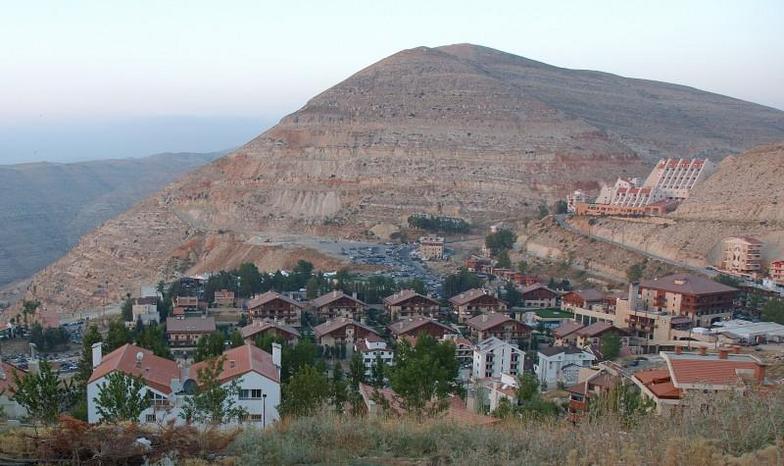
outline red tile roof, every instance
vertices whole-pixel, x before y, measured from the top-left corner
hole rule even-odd
[[[263,305],[275,300],[281,300],[287,303],[295,306],[299,308],[303,307],[302,303],[300,303],[293,299],[289,297],[273,291],[269,291],[255,297],[248,301],[247,306],[250,309]]]
[[[221,355],[226,357],[223,366],[223,370],[219,376],[220,383],[224,383],[230,380],[241,376],[250,372],[255,372],[275,382],[279,382],[280,380],[277,367],[273,363],[271,355],[252,344],[248,343],[226,351]],[[209,361],[203,361],[193,365],[190,369],[190,377],[198,381],[198,371],[208,365]]]
[[[596,322],[592,324],[577,330],[577,335],[585,337],[595,337],[600,335],[608,330],[615,329],[617,333],[621,334],[625,334],[626,332],[616,327],[610,322]]]
[[[243,338],[249,338],[268,329],[273,328],[299,338],[301,334],[294,328],[290,326],[267,320],[262,321],[255,321],[248,325],[241,328],[240,332]]]
[[[524,324],[519,322],[504,313],[493,312],[491,313],[478,315],[466,321],[466,325],[480,331],[484,331],[506,323],[511,321],[527,328],[529,328]]]
[[[583,325],[575,321],[571,320],[564,320],[560,326],[553,330],[553,335],[557,338],[563,338],[569,335],[582,328],[583,328]]]
[[[568,293],[573,293],[579,296],[583,300],[587,302],[597,302],[605,300],[605,294],[597,289],[591,288],[587,289],[574,290]]]
[[[214,317],[196,317],[180,319],[168,317],[166,321],[166,329],[167,333],[208,333],[216,331],[216,325]]]
[[[364,306],[366,304],[350,295],[348,295],[343,292],[338,290],[334,290],[334,291],[327,293],[316,298],[311,301],[312,306],[319,308],[323,306],[327,305],[344,297],[351,300],[360,305]]]
[[[180,378],[181,374],[176,362],[155,355],[152,351],[130,344],[126,344],[103,357],[102,361],[94,370],[88,381],[90,383],[116,371],[129,375],[141,377],[148,386],[165,394],[171,393],[171,380]],[[139,354],[141,354],[141,361],[137,363]]]
[[[657,279],[651,280],[643,280],[639,283],[640,288],[645,288],[665,291],[679,294],[702,295],[732,292],[737,290],[731,287],[717,282],[713,280],[690,274],[674,274]]]
[[[670,376],[669,369],[653,369],[651,370],[646,370],[634,373],[632,376],[638,380],[658,398],[677,399],[681,398],[681,391],[673,385]]]
[[[398,336],[407,334],[421,327],[430,323],[441,327],[448,333],[457,333],[454,329],[434,319],[425,317],[414,317],[410,318],[405,318],[397,321],[389,325],[388,328],[394,335]]]
[[[740,361],[729,359],[683,359],[673,358],[668,362],[671,369],[671,375],[674,385],[689,384],[732,385],[737,384],[741,379],[737,372],[738,369],[743,370],[753,370],[762,365],[752,361]]]
[[[420,297],[431,302],[432,305],[438,305],[439,303],[434,299],[427,296],[422,295],[416,292],[412,289],[404,289],[392,295],[388,296],[384,299],[384,304],[392,306],[392,305],[396,305],[414,297]]]
[[[331,333],[348,325],[353,325],[357,327],[362,328],[371,333],[377,334],[377,332],[371,328],[361,323],[345,317],[339,317],[316,326],[313,330],[316,337],[318,338]]]
[[[478,288],[468,290],[450,298],[449,302],[455,305],[463,305],[468,303],[483,296],[487,295],[492,297],[499,301],[497,297],[490,295],[488,291],[484,289]]]

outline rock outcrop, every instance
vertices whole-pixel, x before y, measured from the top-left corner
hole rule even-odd
[[[114,297],[138,282],[169,278],[174,271],[216,270],[228,264],[210,258],[204,245],[228,236],[233,247],[242,248],[251,237],[285,232],[330,237],[365,237],[375,225],[400,224],[412,213],[425,212],[459,216],[478,224],[528,216],[543,202],[550,202],[575,188],[597,188],[595,181],[608,175],[641,175],[658,156],[725,154],[758,143],[784,137],[784,112],[681,86],[625,78],[598,72],[566,70],[478,46],[461,45],[436,48],[418,48],[399,52],[367,68],[311,99],[304,107],[235,152],[191,174],[87,237],[65,258],[48,268],[33,281],[38,297],[50,305],[71,308],[95,303],[91,290],[107,276]]]

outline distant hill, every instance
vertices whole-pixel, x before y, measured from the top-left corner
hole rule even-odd
[[[0,286],[31,275],[60,257],[76,244],[81,236],[168,184],[187,172],[219,157],[222,153],[169,153],[134,159],[123,159],[64,164],[42,163],[11,165],[0,165],[0,261]]]
[[[708,156],[718,159],[758,144],[784,140],[784,112],[767,107],[679,85],[622,77],[606,73],[560,68],[480,46],[465,44],[434,48],[422,47],[401,51],[366,68],[309,100],[305,106],[233,153],[185,177],[83,238],[73,251],[33,280],[37,297],[53,308],[70,310],[99,303],[95,290],[102,280],[109,280],[113,300],[142,282],[150,282],[182,272],[199,273],[233,266],[239,258],[270,264],[262,239],[276,233],[296,233],[320,237],[365,238],[375,226],[402,225],[413,212],[461,217],[479,225],[533,216],[541,203],[549,204],[575,188],[595,189],[600,178],[646,174],[657,158],[669,156]]]

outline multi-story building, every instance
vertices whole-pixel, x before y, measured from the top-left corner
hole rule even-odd
[[[421,316],[436,317],[441,309],[438,301],[430,297],[422,295],[411,289],[404,289],[384,299],[384,305],[387,312],[392,320],[417,316]]]
[[[311,301],[311,307],[314,313],[321,319],[334,319],[338,317],[343,317],[351,319],[359,320],[364,317],[366,304],[358,299],[357,300],[356,294],[348,295],[338,289],[318,297]]]
[[[301,327],[301,316],[303,305],[297,301],[285,295],[272,291],[268,291],[251,299],[247,304],[248,312],[249,316],[252,321],[261,320],[269,320],[279,322],[297,328]]]
[[[553,330],[552,334],[554,338],[554,342],[553,345],[558,347],[567,346],[576,346],[578,336],[576,332],[585,326],[575,320],[566,320],[558,327]]]
[[[443,336],[441,340],[444,341],[451,341],[455,346],[455,355],[461,367],[468,367],[472,366],[473,360],[473,351],[475,347],[471,341],[459,335],[460,334],[451,333]]]
[[[282,323],[268,320],[255,320],[248,325],[239,330],[245,342],[254,343],[258,337],[271,336],[275,336],[290,345],[295,345],[298,341],[300,337],[299,331],[295,328]]]
[[[576,213],[576,205],[582,203],[588,203],[589,198],[584,191],[576,190],[567,196],[566,200],[567,204],[567,213]]]
[[[578,348],[593,347],[601,348],[602,339],[611,334],[617,336],[620,340],[622,349],[630,347],[630,338],[628,333],[622,329],[617,327],[609,322],[597,322],[579,329],[576,332],[576,344]]]
[[[596,358],[593,354],[579,349],[575,347],[553,347],[538,350],[538,362],[534,366],[534,371],[540,383],[540,387],[544,390],[552,389],[561,384],[568,386],[576,384],[578,380],[578,375],[581,368],[590,367]]]
[[[360,354],[365,368],[365,376],[368,381],[373,373],[373,368],[379,358],[386,365],[392,365],[394,358],[394,351],[388,347],[385,341],[381,338],[373,334],[369,334],[366,338],[358,340],[354,345],[354,350]]]
[[[214,317],[189,317],[187,318],[167,318],[166,323],[166,331],[167,337],[172,347],[195,347],[200,338],[216,331],[216,325]]]
[[[173,299],[172,316],[179,318],[183,318],[187,315],[192,315],[201,312],[199,300],[197,296],[178,296]]]
[[[545,284],[537,283],[532,285],[524,287],[521,291],[523,306],[525,308],[551,308],[559,306],[560,293],[547,287]]]
[[[465,260],[464,265],[467,271],[474,273],[489,273],[493,268],[495,261],[488,257],[473,255]]]
[[[480,379],[494,377],[501,377],[501,374],[507,374],[514,377],[523,373],[525,355],[524,351],[520,350],[516,344],[506,342],[494,337],[479,342],[473,353],[473,358],[472,375],[474,379]]]
[[[403,339],[414,340],[421,334],[425,334],[433,337],[437,339],[443,339],[446,335],[459,334],[455,329],[434,319],[420,316],[401,319],[391,324],[387,327],[393,337],[399,340]]]
[[[235,297],[234,291],[223,289],[214,292],[214,304],[218,307],[234,307],[236,302]]]
[[[462,323],[474,316],[482,313],[499,312],[503,312],[507,310],[507,305],[497,297],[485,289],[476,288],[461,293],[449,299],[454,313],[457,317],[458,322]]]
[[[766,384],[766,365],[755,356],[748,354],[731,354],[729,350],[723,348],[717,353],[708,353],[703,349],[698,353],[681,352],[679,347],[675,352],[660,352],[666,364],[664,368],[641,371],[634,374],[631,379],[640,389],[643,395],[656,403],[656,412],[660,414],[668,413],[685,401],[687,393],[714,393],[724,391],[732,391],[743,392],[751,386]]]
[[[780,260],[772,261],[770,265],[769,274],[772,280],[780,285],[784,285],[784,259]]]
[[[466,323],[471,332],[471,336],[477,341],[482,341],[492,337],[511,343],[519,343],[521,340],[526,339],[530,336],[531,330],[528,326],[512,318],[504,313],[494,313],[481,314],[467,320]]]
[[[443,237],[431,236],[427,236],[419,238],[419,252],[420,256],[423,260],[434,261],[439,261],[444,259],[444,247],[445,241]]]
[[[92,347],[93,371],[87,385],[88,421],[93,424],[101,420],[96,400],[109,375],[116,372],[140,378],[144,384],[142,392],[152,400],[151,406],[143,411],[138,419],[139,423],[153,423],[161,425],[170,422],[181,424],[186,422],[182,408],[185,400],[201,383],[199,372],[211,362],[205,360],[190,367],[181,367],[174,361],[157,356],[148,350],[129,344],[123,346],[103,357],[100,342]],[[234,400],[235,405],[244,409],[247,415],[228,423],[251,422],[263,427],[275,422],[279,417],[277,409],[280,403],[280,345],[274,345],[272,355],[248,343],[223,353],[223,366],[217,380],[225,387],[237,380],[240,389]]]
[[[604,306],[606,302],[606,295],[602,292],[593,288],[586,289],[574,290],[565,293],[561,298],[561,307],[565,310],[569,310],[572,308],[585,308],[589,309],[598,306]]]
[[[338,317],[317,326],[313,329],[317,344],[324,346],[329,346],[333,347],[344,344],[352,345],[360,339],[366,339],[371,335],[380,336],[375,330],[365,325],[351,319],[344,317]]]
[[[723,240],[723,253],[721,265],[721,269],[731,274],[755,278],[762,271],[761,258],[761,249],[764,243],[754,238],[746,236],[740,237],[730,237]]]
[[[134,324],[138,321],[140,321],[145,325],[153,323],[160,323],[160,315],[157,306],[157,298],[138,298],[132,306],[132,314],[133,318],[130,324]]]
[[[639,285],[640,295],[639,299],[643,310],[663,311],[675,316],[682,316],[689,317],[694,325],[708,327],[714,322],[731,318],[738,290],[712,280],[695,275],[687,274],[674,274],[657,279],[649,280],[642,280]]]
[[[662,197],[668,200],[681,201],[688,199],[690,193],[696,184],[708,177],[715,169],[715,164],[707,159],[668,159],[659,161],[642,186],[654,188]]]

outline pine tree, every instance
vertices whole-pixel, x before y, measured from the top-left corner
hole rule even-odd
[[[359,384],[365,382],[365,368],[363,360],[361,355],[359,352],[355,352],[352,357],[350,364],[350,382],[352,390],[358,390]]]
[[[141,378],[130,376],[120,372],[113,372],[106,376],[106,381],[99,386],[99,393],[95,400],[98,413],[103,421],[110,423],[115,423],[125,421],[138,421],[142,412],[151,406],[152,401],[147,395],[144,383]]]
[[[219,379],[226,360],[225,356],[209,359],[205,367],[199,370],[197,375],[198,385],[197,393],[186,398],[180,416],[187,422],[216,425],[242,419],[248,413],[245,409],[236,405],[234,400],[238,398],[240,389],[239,380],[235,379],[227,385],[222,384]]]
[[[340,414],[343,413],[345,403],[348,399],[347,387],[342,368],[340,364],[336,364],[333,370],[333,374],[331,384],[331,393],[332,403],[335,409],[336,413]]]
[[[371,385],[376,388],[383,388],[384,384],[385,370],[384,363],[380,355],[377,355],[371,370]]]
[[[28,373],[21,377],[18,373],[14,372],[14,383],[12,399],[18,403],[26,409],[30,417],[39,422],[46,424],[52,424],[57,421],[58,415],[71,403],[71,394],[67,386],[60,381],[49,362],[40,360],[38,373]]]

